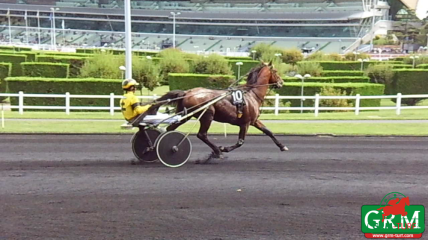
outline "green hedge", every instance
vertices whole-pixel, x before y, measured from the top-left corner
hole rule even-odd
[[[226,59],[230,61],[251,61],[253,60],[252,57],[237,57],[229,56],[225,56]]]
[[[12,46],[0,46],[0,50],[7,50],[20,52],[21,51],[32,51],[32,48],[28,47]]]
[[[241,62],[244,64],[240,66],[240,76],[242,76],[246,74],[254,67],[258,66],[260,63],[260,61],[248,60],[228,60],[229,64],[231,67],[234,73],[235,77],[237,77],[238,73],[238,67],[236,64],[237,62]]]
[[[341,70],[326,70],[322,72],[322,76],[326,77],[343,76],[363,76],[364,74],[364,72],[363,71],[359,71]]]
[[[394,68],[392,69],[409,69],[413,68],[413,66],[408,64],[392,64],[390,65]]]
[[[206,74],[176,73],[171,73],[168,75],[168,79],[170,90],[175,90],[177,89],[182,90],[186,90],[198,87],[202,87],[214,89],[223,89],[228,88],[230,84],[234,82],[235,77],[230,75],[214,75]]]
[[[371,82],[369,77],[361,76],[340,76],[338,77],[312,77],[305,79],[305,82],[316,82],[335,83],[367,83]],[[301,82],[301,79],[294,77],[285,77],[282,79],[286,82]]]
[[[361,62],[355,61],[311,61],[314,62],[318,62],[324,70],[361,70]],[[369,61],[363,63],[364,69],[365,69],[371,64],[387,63],[383,61]],[[399,61],[388,61],[386,62],[390,64],[403,64],[403,62]]]
[[[93,57],[93,54],[74,53],[62,52],[54,52],[44,51],[39,53],[41,54],[39,55],[51,55],[61,57]]]
[[[65,94],[67,91],[74,95],[78,94],[85,95],[108,95],[113,92],[116,95],[122,95],[121,83],[121,79],[100,79],[88,78],[84,79],[76,78],[42,78],[20,77],[10,77],[6,79],[9,86],[9,92],[14,93],[21,91],[25,93],[46,94]],[[50,106],[65,106],[65,102],[64,98],[24,98],[24,105]],[[70,102],[71,106],[109,106],[111,100],[107,99],[95,99],[71,98]],[[18,98],[11,98],[11,105],[18,105]],[[119,106],[119,99],[115,99],[115,105]]]
[[[27,56],[27,60],[25,61],[33,62],[35,61],[37,53],[28,51],[26,52],[27,51],[20,52],[5,50],[0,50],[0,54],[19,55],[25,55]]]
[[[341,89],[341,91],[346,91],[347,95],[354,95],[359,94],[363,96],[370,95],[383,95],[385,86],[382,84],[358,83],[304,83],[304,96],[314,96],[315,94],[320,93],[323,87],[332,87],[336,89]],[[301,83],[290,82],[286,82],[282,88],[275,91],[280,95],[285,96],[301,96]],[[366,99],[361,100],[360,107],[376,107],[380,106],[380,99]],[[286,99],[281,101],[285,103],[290,101],[292,107],[300,107],[300,99]],[[306,99],[304,102],[304,106],[309,107],[314,107],[314,100],[310,99]],[[354,105],[355,105],[355,101],[352,101]]]
[[[70,66],[70,71],[69,76],[74,78],[79,76],[81,67],[84,65],[85,61],[89,57],[64,56],[44,55],[41,55],[37,56],[37,62],[45,62],[60,63],[69,64]]]
[[[421,64],[417,65],[417,68],[424,69],[428,69],[428,64]]]
[[[20,76],[22,75],[21,66],[20,64],[27,61],[27,56],[23,54],[0,54],[0,58],[2,62],[7,62],[12,63],[12,64],[11,76]]]
[[[6,93],[7,91],[7,82],[5,79],[10,76],[12,67],[12,64],[10,63],[0,63],[0,93]],[[0,102],[1,102],[7,98],[8,97],[0,97]]]
[[[391,94],[396,95],[394,94],[400,93],[404,95],[415,94],[428,94],[428,70],[422,69],[394,69],[394,78],[392,84],[388,88],[386,92],[387,94]],[[407,99],[403,98],[402,103],[406,104],[410,104],[417,99]]]
[[[24,62],[26,63],[21,63],[23,76],[30,77],[35,77],[56,78],[67,78],[69,75],[69,64],[58,63],[40,62]]]

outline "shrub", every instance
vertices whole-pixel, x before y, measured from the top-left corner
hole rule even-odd
[[[295,64],[298,62],[303,60],[303,55],[300,49],[287,49],[286,50],[282,50],[280,53],[282,54],[281,58],[284,63],[291,64]]]
[[[133,78],[143,86],[149,89],[150,90],[152,90],[158,85],[159,81],[159,66],[155,64],[149,60],[145,58],[141,58],[137,56],[133,56]]]
[[[319,63],[315,62],[298,62],[297,65],[297,73],[302,74],[300,75],[309,74],[314,77],[319,76],[321,76],[323,69]]]
[[[415,59],[415,65],[418,66],[420,64],[428,64],[428,56],[419,56],[417,57],[419,58]],[[403,63],[405,64],[409,64],[413,66],[413,59],[409,58],[403,58]]]
[[[361,76],[334,76],[332,77],[313,77],[307,78],[306,77],[305,82],[316,82],[335,83],[367,83],[371,82],[369,77]],[[282,79],[286,82],[301,82],[301,79],[294,77],[286,77]]]
[[[119,68],[122,64],[123,56],[115,56],[111,53],[104,52],[104,53],[101,52],[96,54],[91,58],[86,59],[84,64],[80,71],[80,78],[93,78],[116,79],[122,79],[122,74]]]
[[[331,87],[335,89],[339,89],[343,92],[345,90],[347,95],[354,95],[359,94],[363,96],[374,95],[383,95],[385,86],[382,84],[360,83],[310,83],[304,83],[304,96],[313,96],[317,93],[320,93],[323,87]],[[301,96],[301,83],[297,82],[286,82],[282,88],[276,90],[279,95],[286,96]],[[362,107],[376,107],[380,106],[380,99],[362,99],[360,105]],[[287,99],[282,102],[291,102],[291,106],[295,107],[300,106],[300,99],[293,99],[289,100]],[[314,106],[314,100],[310,99],[306,99],[304,102],[304,106]],[[354,104],[354,101],[351,102]]]
[[[237,62],[241,62],[244,64],[240,66],[240,76],[244,76],[245,75],[253,68],[260,64],[260,61],[246,60],[229,60],[228,62],[233,71],[235,76],[239,75],[238,74],[238,67],[236,64]]]
[[[159,63],[160,67],[161,81],[164,83],[168,83],[168,74],[171,73],[185,73],[189,72],[190,67],[188,62],[185,59],[181,51],[174,49],[167,49],[160,52],[159,55],[161,58]]]
[[[320,107],[353,107],[352,101],[348,99],[320,99]],[[337,89],[330,87],[325,86],[324,88],[323,86],[319,94],[321,96],[346,96],[349,94],[347,94],[345,90]],[[347,111],[345,110],[338,110],[341,111]],[[348,95],[354,95],[352,93]]]
[[[215,74],[228,75],[232,74],[232,72],[230,66],[225,58],[219,55],[215,54],[211,54],[208,56],[199,56],[194,62],[194,72],[200,74]]]
[[[364,74],[364,72],[362,71],[344,71],[340,70],[334,71],[336,70],[325,70],[322,72],[322,76],[326,77],[339,76],[363,76]]]
[[[234,82],[235,77],[231,75],[220,75],[200,74],[196,74],[184,73],[186,74],[178,73],[169,73],[169,82],[170,90],[175,90],[177,89],[182,90],[186,90],[198,87],[201,87],[215,89],[224,89],[230,86],[230,84]]]
[[[364,74],[370,78],[371,82],[376,83],[386,84],[390,84],[393,78],[394,74],[392,65],[388,64],[379,64],[375,65],[371,64],[366,70]]]
[[[7,89],[7,82],[5,79],[11,75],[12,64],[10,63],[0,63],[0,93],[4,93],[8,92]],[[0,97],[0,102],[3,102],[6,98],[7,97]]]
[[[69,64],[55,63],[32,62],[31,62],[23,62],[25,63],[21,63],[23,76],[32,77],[58,78],[68,78],[69,74]]]
[[[336,60],[332,60],[329,55],[328,55],[321,51],[317,51],[317,52],[310,54],[306,59],[306,60],[311,61],[334,61]]]
[[[287,76],[294,76],[296,72],[296,66],[289,64],[283,63],[278,64],[280,65],[275,66],[276,69],[279,75],[282,76],[286,75]]]
[[[394,94],[400,93],[404,95],[415,94],[428,94],[428,70],[422,69],[395,69],[394,73],[393,83],[389,84],[386,92],[388,94]],[[420,98],[416,99],[407,98],[403,98],[402,101],[403,104],[412,105],[416,105],[418,102],[424,100]]]
[[[357,61],[359,59],[370,59],[370,55],[366,53],[360,53],[354,54],[353,52],[349,52],[344,55],[344,59],[348,61]]]
[[[262,55],[265,54],[265,57],[269,55],[274,55],[274,54],[270,45],[265,43],[260,43],[251,48],[250,52],[254,50],[256,51],[254,54],[255,61],[256,60],[262,60]]]
[[[22,54],[0,54],[0,57],[1,61],[6,62],[12,63],[11,77],[12,76],[20,76],[22,75],[21,66],[20,64],[27,61],[27,56]]]
[[[123,93],[121,89],[121,79],[100,79],[88,78],[84,79],[74,78],[45,78],[23,77],[10,77],[6,79],[8,80],[9,90],[12,94],[21,91],[28,93],[43,94],[63,94],[67,92],[71,94],[90,95],[106,95],[113,93],[120,96]],[[65,106],[65,102],[64,98],[24,98],[24,105],[50,106]],[[110,99],[95,99],[75,98],[71,98],[69,103],[73,106],[109,106]],[[11,105],[18,105],[18,98],[11,98]],[[119,106],[119,99],[116,99],[115,104]]]

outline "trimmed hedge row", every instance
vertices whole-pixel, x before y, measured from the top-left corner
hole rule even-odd
[[[37,53],[35,52],[20,52],[5,50],[0,50],[0,54],[5,54],[16,55],[14,54],[22,55],[26,55],[27,57],[27,61],[31,61],[31,62],[35,61]]]
[[[417,65],[417,68],[424,69],[428,69],[428,64],[421,64]]]
[[[123,93],[121,89],[121,80],[117,79],[73,78],[43,78],[21,77],[10,77],[6,79],[9,87],[9,92],[15,93],[22,91],[26,93],[45,94],[65,94],[66,92],[70,92],[70,94],[93,95],[107,95],[111,93],[118,95],[122,95]],[[24,98],[25,105],[50,106],[65,106],[65,98]],[[109,106],[109,99],[95,99],[71,98],[70,101],[71,106]],[[11,98],[11,105],[18,105],[18,98]],[[115,99],[115,105],[119,106],[119,99]]]
[[[56,78],[68,78],[69,74],[69,64],[58,63],[40,62],[23,62],[25,63],[21,63],[23,76],[30,77],[35,77]]]
[[[313,96],[318,93],[320,93],[323,87],[332,87],[336,89],[340,89],[342,91],[346,91],[347,95],[354,95],[359,94],[363,96],[372,95],[383,95],[385,86],[382,84],[358,83],[304,83],[304,96]],[[279,95],[288,96],[301,96],[301,83],[286,82],[282,88],[275,90]],[[365,99],[360,102],[360,107],[376,107],[380,106],[380,99]],[[285,103],[289,101],[292,107],[300,107],[300,99],[286,99],[281,101]],[[314,107],[314,100],[310,99],[306,99],[304,102],[304,106],[309,107]],[[351,101],[355,106],[355,101]]]
[[[201,87],[215,89],[224,89],[230,86],[230,84],[234,82],[235,77],[230,75],[213,75],[207,74],[175,73],[171,73],[168,75],[168,79],[170,90],[175,90],[177,89],[182,90],[186,90],[198,87]]]
[[[7,50],[20,52],[21,51],[32,51],[32,48],[28,47],[12,46],[0,46],[0,50]]]
[[[233,71],[235,76],[237,77],[238,73],[238,67],[236,64],[237,62],[241,62],[244,64],[240,66],[240,76],[242,76],[246,74],[254,67],[258,66],[260,63],[260,61],[248,60],[229,60],[228,62],[231,67]]]
[[[7,91],[7,81],[4,80],[11,75],[12,64],[10,63],[0,63],[0,93],[6,93]],[[0,102],[7,98],[5,97],[0,97]]]
[[[341,76],[363,76],[364,74],[364,72],[362,71],[355,71],[337,70],[326,70],[322,72],[322,76],[326,77]]]
[[[387,86],[386,94],[394,94],[400,93],[404,95],[415,94],[428,94],[428,70],[422,69],[395,69],[394,72],[394,78],[391,85]],[[405,104],[414,105],[417,101],[422,99],[413,99],[403,98],[401,103]]]
[[[22,75],[21,66],[20,64],[24,62],[27,62],[27,56],[23,54],[1,54],[0,52],[0,58],[2,62],[7,62],[12,64],[11,76],[20,76]]]
[[[323,68],[323,70],[361,70],[361,62],[355,61],[311,61],[314,62],[318,62]],[[367,68],[370,64],[375,64],[384,63],[386,62],[378,61],[369,61],[367,62],[363,62],[363,69]],[[387,61],[387,63],[392,64],[403,64],[403,62],[399,61]]]
[[[81,68],[84,64],[86,59],[89,59],[86,57],[64,56],[44,55],[40,55],[38,56],[37,57],[37,62],[44,62],[61,63],[68,64],[70,65],[69,72],[69,77],[78,77],[80,74],[80,70]]]
[[[361,76],[340,76],[338,77],[312,77],[305,79],[305,82],[315,82],[334,83],[367,83],[371,82],[369,77]],[[285,77],[282,79],[286,82],[301,82],[301,79],[294,77]]]

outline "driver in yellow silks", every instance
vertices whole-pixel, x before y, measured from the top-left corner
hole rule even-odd
[[[142,114],[148,110],[151,105],[146,105],[142,106],[142,105],[138,100],[138,99],[135,95],[136,88],[139,84],[133,79],[127,79],[122,82],[122,89],[127,92],[124,95],[125,98],[121,99],[120,102],[121,110],[124,117],[128,122],[132,122],[135,118],[141,114]]]

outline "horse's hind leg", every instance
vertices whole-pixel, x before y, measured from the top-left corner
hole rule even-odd
[[[279,142],[270,130],[259,120],[258,120],[252,125],[255,127],[260,130],[265,134],[271,138],[274,142],[280,149],[282,151],[288,151],[288,148]]]
[[[237,148],[241,147],[244,143],[246,134],[248,130],[249,125],[248,124],[240,126],[239,137],[238,141],[235,145],[228,147],[223,147],[221,146],[219,147],[222,152],[230,152],[236,149]]]

